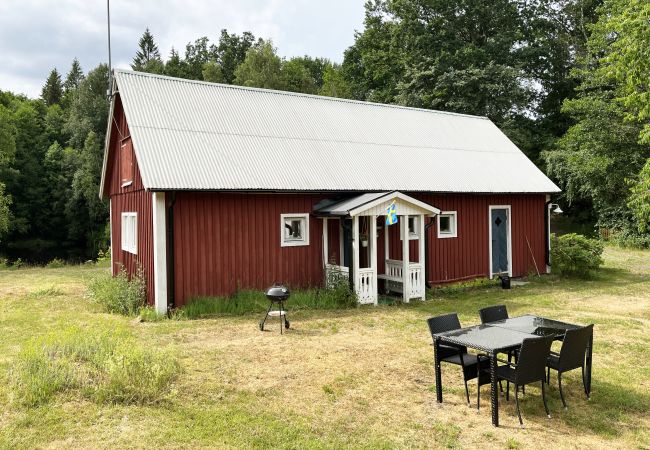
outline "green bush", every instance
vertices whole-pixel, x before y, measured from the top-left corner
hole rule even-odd
[[[14,401],[28,407],[46,403],[56,394],[77,389],[84,396],[98,403],[145,404],[157,403],[165,399],[171,391],[171,386],[181,369],[176,357],[165,351],[144,347],[126,333],[114,330],[101,332],[84,330],[74,327],[61,332],[30,341],[20,352],[10,376]]]
[[[65,266],[65,262],[62,259],[58,258],[54,258],[54,259],[47,263],[46,267],[51,268],[61,268]]]
[[[611,239],[613,243],[623,248],[646,249],[650,248],[650,232],[643,233],[627,229],[614,233]]]
[[[583,277],[587,277],[603,263],[602,254],[604,247],[602,242],[598,240],[588,238],[582,235],[572,233],[557,237],[553,234],[551,248],[551,259],[552,269],[554,273],[570,276]]]
[[[145,304],[146,300],[146,283],[142,268],[138,267],[137,273],[130,278],[123,267],[117,276],[111,278],[110,274],[103,274],[93,277],[88,284],[88,291],[90,298],[104,307],[107,312],[116,313],[124,315],[136,315]]]

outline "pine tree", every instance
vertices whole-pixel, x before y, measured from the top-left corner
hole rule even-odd
[[[48,106],[55,104],[59,104],[61,100],[63,93],[63,87],[62,83],[61,78],[56,68],[54,68],[51,72],[47,79],[45,84],[42,89],[42,98]]]
[[[63,87],[66,94],[78,87],[85,77],[83,71],[77,58],[74,58],[72,64],[71,68],[66,77]]]
[[[136,54],[131,65],[132,69],[134,70],[153,73],[162,73],[164,68],[157,45],[155,43],[154,38],[147,27],[139,41],[139,49]]]

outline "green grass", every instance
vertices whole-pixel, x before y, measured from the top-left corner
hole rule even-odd
[[[86,283],[107,270],[93,265],[0,270],[0,448],[71,447],[112,448],[470,448],[646,448],[650,448],[650,366],[641,363],[650,359],[650,252],[606,248],[604,268],[587,281],[551,277],[531,278],[529,284],[504,291],[494,282],[479,281],[430,290],[428,301],[341,309],[315,298],[314,293],[294,294],[287,304],[292,328],[282,336],[273,320],[264,334],[257,327],[258,316],[268,303],[260,293],[238,293],[244,305],[197,308],[197,320],[157,320],[150,307],[140,310],[141,322],[127,316],[106,313],[104,308],[86,297]],[[526,428],[520,430],[513,403],[501,400],[501,428],[490,425],[489,386],[482,387],[482,411],[465,406],[463,384],[457,367],[443,367],[444,404],[436,405],[430,340],[425,321],[428,316],[456,311],[464,325],[478,324],[478,308],[497,303],[506,304],[511,315],[532,313],[577,323],[595,323],[594,374],[591,401],[583,397],[579,371],[564,377],[569,410],[562,409],[555,379],[547,392],[552,419],[546,419],[538,388],[530,387],[520,401]],[[476,385],[470,385],[470,395],[475,406]]]

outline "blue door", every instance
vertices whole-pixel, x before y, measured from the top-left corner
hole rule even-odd
[[[491,261],[493,274],[500,274],[509,272],[508,250],[509,242],[508,243],[509,235],[508,230],[509,226],[508,221],[508,209],[502,208],[491,210],[491,230],[492,248]]]

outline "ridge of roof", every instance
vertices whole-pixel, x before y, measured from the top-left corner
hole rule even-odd
[[[423,112],[435,114],[457,116],[475,119],[486,120],[490,120],[488,117],[468,114],[414,107],[357,100],[303,93],[245,86],[210,82],[199,80],[188,79],[123,69],[114,68],[112,72],[124,74],[128,76],[141,76],[151,78],[156,78],[176,82],[183,83],[204,85],[229,89],[289,96],[296,97],[309,98],[327,101],[356,104],[376,107],[398,109]]]

